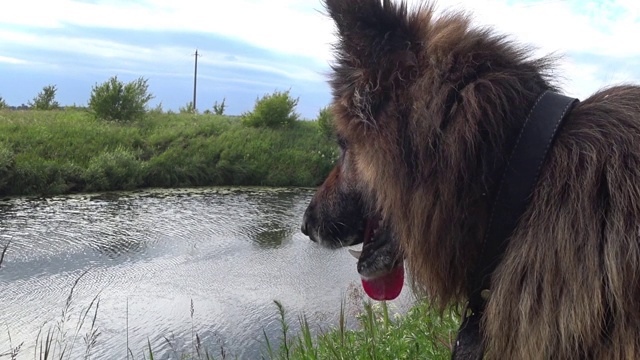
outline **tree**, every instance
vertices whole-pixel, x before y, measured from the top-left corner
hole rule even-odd
[[[0,98],[0,109],[8,108],[8,106],[6,102],[2,97],[1,95]]]
[[[264,95],[261,99],[257,99],[253,111],[242,115],[242,121],[246,126],[259,127],[269,127],[274,128],[279,127],[290,126],[298,120],[299,116],[295,111],[295,107],[297,106],[299,99],[295,99],[291,98],[289,91],[281,92],[276,91],[272,94],[268,95]]]
[[[217,101],[216,101],[213,106],[213,113],[216,115],[224,115],[225,107],[226,109],[226,103],[225,105],[226,98],[223,98],[222,102],[219,105]]]
[[[28,102],[29,107],[33,109],[40,110],[51,110],[60,108],[59,103],[55,99],[57,89],[55,85],[48,85],[43,87],[42,91],[37,94],[33,99],[33,100]]]
[[[116,77],[118,76],[113,76],[107,81],[99,85],[97,84],[93,87],[89,103],[89,108],[96,116],[105,120],[126,122],[135,120],[141,118],[146,112],[147,103],[155,97],[148,92],[148,80],[141,77],[131,82],[125,84]]]

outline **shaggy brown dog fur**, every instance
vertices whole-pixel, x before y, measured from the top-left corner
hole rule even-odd
[[[552,58],[531,59],[531,52],[484,28],[473,27],[465,14],[450,13],[436,19],[430,4],[410,12],[405,5],[376,0],[325,0],[328,11],[336,23],[339,37],[332,81],[336,130],[344,153],[333,175],[318,191],[305,215],[305,233],[341,225],[362,231],[362,225],[347,219],[378,212],[404,252],[415,290],[442,306],[465,302],[467,283],[481,248],[496,183],[520,127],[541,91],[552,89]],[[483,321],[487,359],[640,359],[640,87],[619,85],[601,91],[578,104],[566,120],[543,167],[528,208],[515,231],[503,259],[493,275],[491,295]],[[317,241],[325,244],[342,243],[340,236],[325,236],[316,231]],[[346,204],[361,204],[362,209],[342,211]]]

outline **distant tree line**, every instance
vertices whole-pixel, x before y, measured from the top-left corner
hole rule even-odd
[[[47,85],[30,101],[17,107],[8,105],[0,95],[0,109],[25,110],[57,110],[65,108],[87,109],[98,118],[106,121],[123,122],[131,122],[139,119],[149,112],[154,113],[163,113],[162,102],[152,109],[148,109],[148,104],[154,97],[148,90],[148,80],[142,77],[127,83],[122,82],[116,75],[101,84],[95,84],[92,88],[90,98],[87,107],[73,106],[63,107],[56,101],[57,85]],[[285,91],[275,91],[271,94],[265,94],[262,98],[257,98],[253,110],[243,113],[240,117],[243,124],[249,127],[266,128],[272,128],[287,127],[299,120],[300,116],[295,110],[300,98],[292,98],[289,90]],[[321,109],[317,118],[322,132],[330,139],[333,135],[333,116],[329,107]],[[224,115],[226,108],[226,98],[220,103],[214,102],[212,109],[205,110],[204,114]],[[180,113],[198,114],[191,101],[178,109]]]

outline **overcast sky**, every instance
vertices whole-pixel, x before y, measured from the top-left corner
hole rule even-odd
[[[320,0],[15,0],[3,5],[0,14],[0,94],[10,106],[26,103],[45,85],[54,84],[58,87],[57,99],[63,105],[86,105],[92,86],[116,75],[125,82],[143,76],[149,80],[150,90],[155,96],[152,106],[162,102],[163,108],[176,110],[192,99],[195,48],[200,52],[198,75],[198,107],[201,112],[226,97],[227,114],[239,114],[252,108],[257,97],[275,90],[287,90],[300,99],[298,111],[306,118],[312,118],[330,101],[330,91],[326,83],[331,57],[331,44],[335,39],[331,21],[325,16]],[[501,33],[511,34],[513,39],[537,47],[540,54],[554,52],[565,55],[560,68],[566,94],[583,98],[607,84],[640,81],[640,0],[596,1],[568,0],[470,0],[464,1],[444,0],[438,2],[438,9],[466,9],[473,13],[477,24],[494,26]]]

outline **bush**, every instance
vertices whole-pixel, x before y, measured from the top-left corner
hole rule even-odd
[[[334,120],[334,115],[332,111],[331,107],[328,106],[321,109],[317,118],[318,124],[320,131],[326,138],[331,140],[335,139]]]
[[[91,97],[89,103],[89,108],[97,117],[105,120],[126,122],[135,120],[140,118],[145,114],[147,103],[154,97],[148,91],[148,85],[147,80],[141,77],[134,81],[125,84],[115,76],[100,85],[96,84],[92,89]]]
[[[143,165],[131,151],[123,147],[119,147],[112,151],[106,151],[96,156],[90,160],[85,175],[87,183],[86,190],[91,191],[118,190],[132,190],[142,185],[143,179]]]
[[[8,108],[8,106],[6,102],[2,97],[1,95],[0,98],[0,109]]]
[[[242,115],[242,123],[247,126],[256,127],[267,127],[271,128],[286,127],[290,126],[298,120],[299,116],[295,111],[295,107],[297,106],[299,99],[292,99],[288,91],[282,92],[277,91],[270,95],[264,95],[261,99],[257,99],[253,111]]]
[[[28,102],[29,107],[33,109],[40,110],[51,110],[60,108],[59,103],[55,101],[55,97],[57,90],[56,85],[49,85],[42,88],[44,89],[35,96],[33,100]]]

